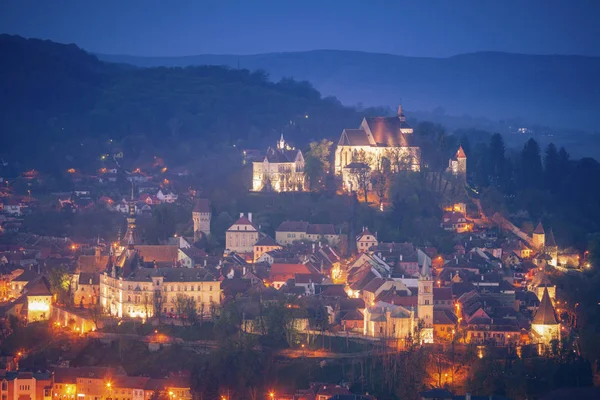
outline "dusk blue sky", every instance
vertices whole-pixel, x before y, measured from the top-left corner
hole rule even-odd
[[[600,24],[596,21],[600,15],[600,0],[559,0],[442,0],[438,1],[318,0],[223,0],[169,1],[147,0],[0,0],[0,32],[76,44],[91,52],[151,56],[175,56],[211,53],[216,54],[245,54],[322,49],[357,50],[405,55],[442,57],[474,51],[498,51],[543,54],[576,54],[600,56]]]

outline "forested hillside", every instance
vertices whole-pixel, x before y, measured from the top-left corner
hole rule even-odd
[[[596,110],[600,105],[599,76],[600,58],[569,55],[537,55],[484,52],[465,54],[444,58],[410,57],[398,55],[336,50],[317,50],[302,52],[274,53],[251,55],[203,55],[184,57],[139,57],[100,55],[101,59],[143,66],[221,65],[266,70],[273,78],[288,77],[309,81],[324,94],[334,94],[345,104],[385,105],[394,107],[401,101],[410,110],[428,111],[441,107],[450,115],[484,117],[494,120],[517,120],[520,116],[525,123],[546,125],[555,128],[573,128],[596,131],[600,128],[600,119]]]
[[[161,154],[178,162],[184,162],[211,148],[235,145],[260,148],[274,141],[283,131],[289,141],[301,147],[313,138],[336,137],[343,128],[359,124],[361,115],[351,108],[343,107],[334,97],[324,98],[308,83],[284,79],[274,84],[262,71],[233,70],[215,66],[172,68],[163,67],[142,69],[103,62],[75,46],[5,35],[0,35],[0,91],[7,95],[0,96],[0,129],[2,133],[1,154],[4,159],[16,160],[24,166],[42,168],[82,165],[99,155],[99,147],[111,139],[131,148],[146,146],[160,149]]]

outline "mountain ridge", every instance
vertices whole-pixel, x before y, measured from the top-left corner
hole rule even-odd
[[[600,57],[577,55],[543,55],[500,52],[478,52],[461,54],[443,58],[403,56],[391,54],[341,50],[313,50],[302,52],[285,52],[250,55],[204,55],[173,57],[145,57],[96,54],[101,60],[135,65],[141,67],[161,66],[182,67],[193,65],[224,65],[232,68],[263,69],[275,81],[284,77],[309,81],[324,95],[334,95],[347,105],[389,106],[393,107],[402,102],[407,110],[431,110],[441,107],[449,114],[500,119],[522,118],[528,123],[595,131],[600,127],[600,118],[595,111],[600,105],[600,78],[596,72],[600,70]]]

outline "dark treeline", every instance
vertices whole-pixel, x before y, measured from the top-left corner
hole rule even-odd
[[[20,162],[23,166],[40,169],[89,168],[91,160],[98,160],[102,151],[109,152],[108,142],[120,145],[130,154],[143,148],[156,149],[172,163],[184,163],[207,151],[235,145],[260,149],[283,133],[296,146],[306,146],[311,139],[337,136],[344,127],[357,126],[362,115],[372,112],[364,109],[360,114],[353,108],[345,107],[334,97],[324,97],[307,82],[298,82],[288,78],[272,83],[264,71],[233,70],[225,67],[208,66],[180,68],[135,68],[130,66],[105,63],[75,46],[0,34],[0,90],[5,96],[0,97],[0,130],[2,134],[2,157]]]
[[[534,139],[529,139],[520,150],[506,150],[503,138],[500,134],[493,134],[487,143],[481,141],[472,144],[472,136],[461,134],[460,139],[468,158],[469,181],[473,189],[479,192],[485,211],[491,213],[498,211],[507,215],[526,230],[530,230],[537,221],[541,221],[548,227],[553,228],[559,246],[573,246],[581,250],[585,249],[595,233],[600,230],[600,189],[596,183],[600,180],[600,165],[595,159],[587,158],[573,161],[565,147],[558,148],[552,143],[542,150]],[[530,223],[523,225],[519,223],[526,221]]]

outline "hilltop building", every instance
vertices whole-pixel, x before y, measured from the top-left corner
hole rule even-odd
[[[397,116],[393,117],[365,117],[358,129],[344,129],[342,133],[335,152],[335,173],[340,175],[346,166],[355,162],[367,163],[372,171],[388,167],[392,170],[405,170],[420,171],[421,155],[420,147],[416,144],[412,128],[407,122],[401,106],[399,106]]]
[[[454,157],[449,160],[449,165],[447,171],[451,173],[455,176],[466,176],[467,168],[467,157],[461,145]]]
[[[286,143],[282,134],[276,148],[269,147],[262,161],[253,162],[253,172],[252,191],[273,191],[277,192],[290,191],[307,191],[308,187],[305,176],[304,169],[304,158],[301,151],[290,146]]]
[[[196,241],[201,238],[202,235],[207,236],[210,234],[211,213],[209,201],[206,199],[199,199],[196,204],[192,212],[192,217],[194,228],[194,240]]]

